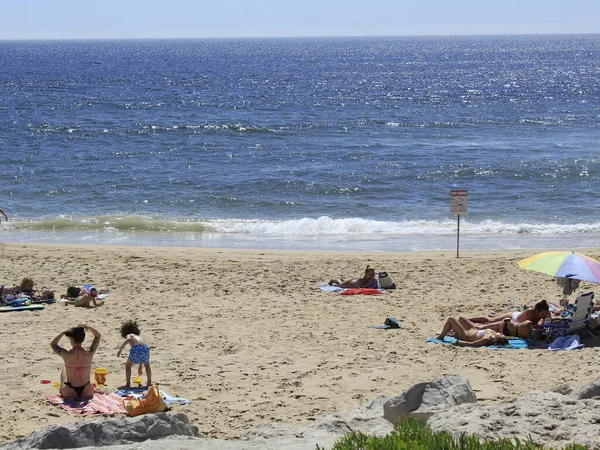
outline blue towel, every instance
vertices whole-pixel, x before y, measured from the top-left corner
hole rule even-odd
[[[372,328],[379,329],[400,329],[405,328],[403,324],[399,323],[398,319],[394,317],[387,317],[384,322],[384,323],[385,324],[369,326]]]
[[[130,388],[126,389],[119,389],[114,391],[113,393],[121,397],[132,397],[137,399],[144,398],[147,392],[148,388]],[[170,395],[163,390],[159,390],[166,404],[176,404],[185,405],[191,403],[188,399],[178,397],[174,397]]]
[[[570,336],[562,336],[557,338],[552,342],[548,348],[549,351],[566,350],[571,350],[581,348],[585,345],[580,343],[580,339],[579,335],[575,334]]]
[[[528,348],[528,340],[520,338],[508,338],[509,344],[507,345],[491,345],[485,347],[487,348],[510,349],[515,349]],[[445,336],[443,341],[435,338],[428,338],[425,342],[432,342],[438,344],[451,344],[456,342],[456,338]]]

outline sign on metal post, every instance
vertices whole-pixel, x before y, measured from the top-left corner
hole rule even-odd
[[[451,210],[451,214],[457,214],[457,259],[459,256],[459,245],[460,223],[460,216],[467,213],[467,190],[461,189],[457,189],[455,190],[451,190],[450,205]]]

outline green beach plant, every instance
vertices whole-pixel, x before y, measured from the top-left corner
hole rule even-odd
[[[427,426],[426,421],[412,418],[408,418],[398,422],[390,434],[382,437],[368,436],[359,432],[354,432],[345,436],[335,443],[332,450],[553,450],[551,448],[535,443],[530,439],[523,441],[517,438],[513,439],[504,438],[493,440],[485,440],[475,435],[462,434],[455,436],[447,432],[434,432]],[[573,443],[563,448],[563,450],[590,450],[585,446]]]

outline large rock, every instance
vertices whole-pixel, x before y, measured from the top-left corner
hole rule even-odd
[[[359,431],[366,434],[383,436],[391,432],[394,426],[383,418],[383,405],[390,398],[381,396],[357,409],[332,413],[320,417],[312,424],[302,427],[276,422],[255,427],[243,434],[237,440],[197,439],[198,431],[196,427],[191,427],[186,415],[164,413],[140,416],[135,418],[103,419],[96,421],[54,426],[34,432],[27,438],[18,440],[0,448],[7,449],[36,448],[92,448],[99,445],[108,446],[103,448],[114,450],[185,450],[189,449],[216,450],[314,450],[317,446],[330,448],[340,438],[351,431]]]
[[[427,419],[438,412],[447,410],[457,405],[465,403],[475,403],[477,399],[468,380],[460,375],[448,375],[436,379],[431,382],[425,382],[416,384],[411,387],[401,395],[393,398],[384,405],[384,418],[394,424],[401,418],[414,417],[422,419]]]
[[[5,449],[18,449],[25,448],[52,449],[77,448],[90,446],[122,444],[163,438],[170,436],[178,436],[195,437],[199,435],[198,428],[190,424],[187,415],[180,413],[159,413],[157,414],[148,414],[132,418],[110,418],[52,426],[33,432],[29,437],[17,440],[1,447]]]
[[[243,447],[261,449],[269,448],[278,449],[302,449],[313,450],[317,447],[332,447],[337,440],[350,432],[357,431],[369,435],[384,436],[393,430],[393,426],[382,417],[384,404],[390,399],[385,396],[380,396],[357,409],[331,413],[321,416],[313,423],[304,427],[274,423],[258,426],[241,435],[239,439],[257,447]]]
[[[598,432],[600,428],[600,378],[585,386],[563,385],[551,391],[527,393],[509,402],[503,403],[481,403],[458,406],[450,411],[438,412],[427,421],[433,431],[446,431],[456,434],[464,433],[475,434],[489,439],[518,437],[521,441],[530,438],[535,442],[556,448],[575,442],[585,445],[594,450],[600,450],[600,440]]]

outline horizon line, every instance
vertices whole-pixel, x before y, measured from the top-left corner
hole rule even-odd
[[[485,34],[481,33],[463,34],[418,34],[396,35],[302,35],[277,36],[231,36],[209,37],[66,37],[44,38],[0,38],[0,41],[93,41],[140,40],[221,40],[244,39],[300,39],[355,38],[404,38],[427,37],[490,37],[513,36],[566,36],[599,35],[600,32],[583,32],[579,33],[567,32],[544,33],[533,32],[529,33],[497,33]]]

